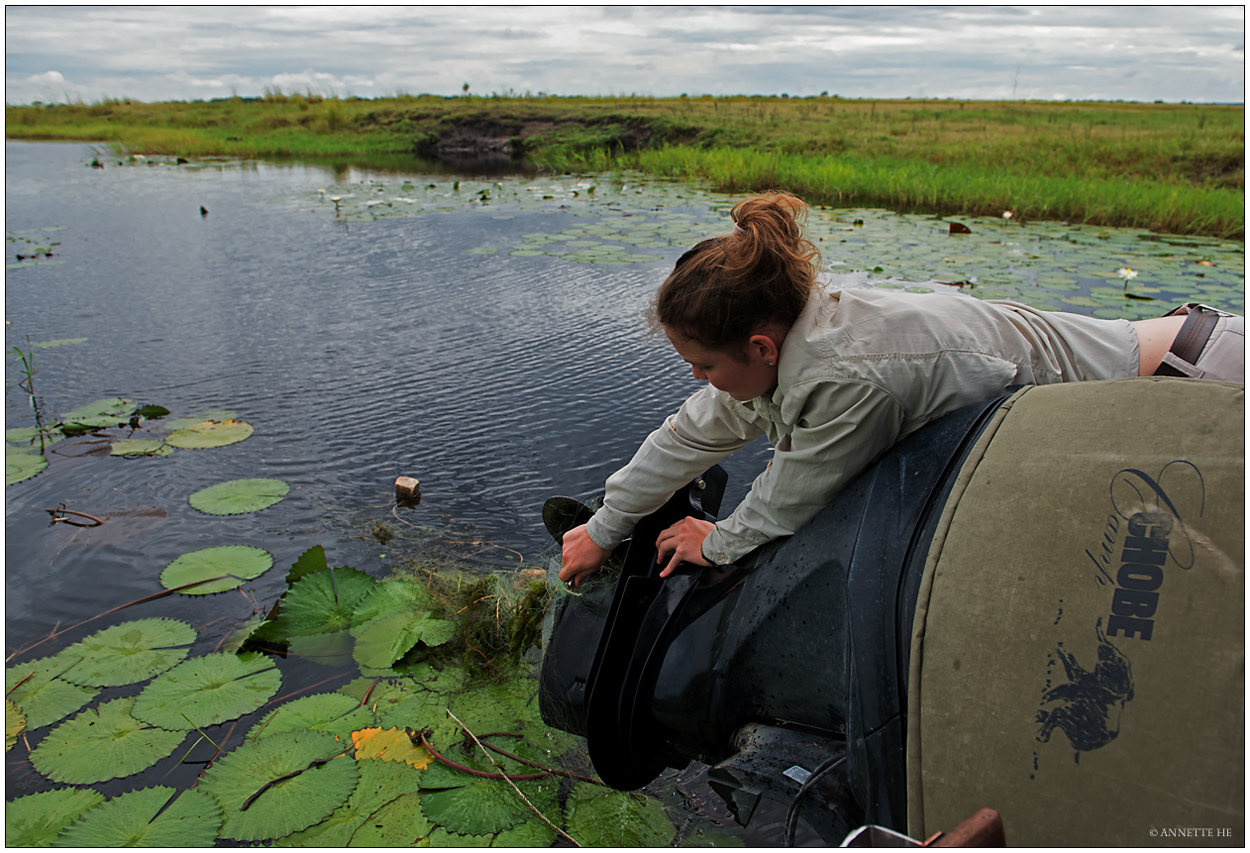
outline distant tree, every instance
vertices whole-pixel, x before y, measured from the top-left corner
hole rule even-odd
[[[462,86],[462,91],[465,96],[467,96],[470,88],[470,84],[466,81]]]

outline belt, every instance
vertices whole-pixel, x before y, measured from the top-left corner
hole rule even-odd
[[[1197,306],[1190,310],[1170,349],[1171,353],[1188,364],[1195,365],[1199,357],[1218,321],[1220,314]],[[1160,365],[1153,375],[1179,377],[1187,375],[1164,361]]]

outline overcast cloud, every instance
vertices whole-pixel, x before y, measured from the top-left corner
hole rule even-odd
[[[575,6],[417,7],[6,7],[6,104],[123,98],[152,101],[260,95],[272,89],[343,96],[386,97],[400,93],[458,95],[467,82],[473,95],[543,93],[564,95],[833,94],[854,98],[1103,99],[1244,103],[1244,6],[1056,7]]]

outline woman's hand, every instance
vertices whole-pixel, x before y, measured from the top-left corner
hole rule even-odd
[[[712,565],[702,555],[702,544],[704,540],[715,527],[714,523],[696,519],[692,517],[686,517],[663,531],[657,539],[656,544],[658,551],[657,564],[664,563],[667,559],[667,564],[660,574],[662,578],[668,577],[682,561],[704,566]]]
[[[562,566],[558,576],[563,581],[578,587],[583,580],[603,566],[612,552],[599,547],[589,536],[584,524],[565,532],[562,541]]]

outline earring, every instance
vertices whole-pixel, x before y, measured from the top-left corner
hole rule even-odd
[[[766,359],[765,362],[767,366],[772,367],[774,363],[772,362],[774,361]]]

